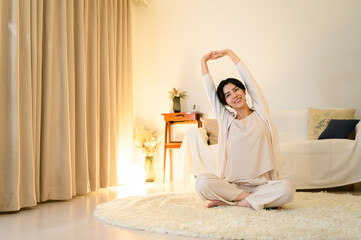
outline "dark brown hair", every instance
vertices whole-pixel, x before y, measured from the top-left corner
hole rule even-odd
[[[246,90],[246,89],[243,83],[237,79],[233,78],[228,78],[226,79],[221,81],[218,86],[217,89],[217,95],[220,101],[223,105],[229,105],[226,103],[225,96],[225,95],[223,91],[224,86],[230,83],[231,83],[238,87],[244,91]]]

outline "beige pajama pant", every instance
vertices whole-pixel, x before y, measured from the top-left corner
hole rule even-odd
[[[252,206],[255,210],[260,210],[264,208],[278,207],[282,205],[293,201],[295,192],[295,188],[293,184],[286,180],[271,180],[264,184],[258,185],[253,185],[246,183],[231,183],[212,174],[208,173],[201,173],[196,180],[196,191],[203,200],[219,200],[231,205],[237,205],[234,201],[242,192],[246,192],[250,194],[246,199]]]

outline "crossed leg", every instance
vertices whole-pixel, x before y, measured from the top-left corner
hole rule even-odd
[[[266,184],[251,187],[247,186],[241,186],[234,183],[230,183],[210,173],[203,173],[198,176],[196,182],[196,190],[202,199],[211,201],[208,205],[208,207],[214,207],[218,206],[229,205],[254,208],[255,210],[259,210],[265,207],[267,208],[278,207],[293,200],[295,189],[293,185],[289,182],[284,180],[270,181]]]

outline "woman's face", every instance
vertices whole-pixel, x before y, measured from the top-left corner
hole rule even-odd
[[[231,83],[227,83],[223,88],[223,91],[227,105],[233,108],[234,109],[241,109],[245,107],[246,105],[246,96],[245,91],[242,90],[242,89]]]

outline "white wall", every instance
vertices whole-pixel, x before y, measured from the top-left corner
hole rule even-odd
[[[230,48],[239,55],[247,65],[262,88],[271,109],[303,109],[308,107],[329,108],[356,108],[356,117],[360,118],[361,114],[361,0],[355,0],[261,0],[147,0],[151,6],[133,3],[134,73],[134,113],[135,125],[140,127],[146,124],[164,137],[164,124],[161,113],[171,112],[172,106],[167,93],[174,87],[187,91],[189,96],[182,111],[191,110],[192,104],[197,104],[202,112],[209,116],[213,115],[201,82],[200,59],[206,52],[217,49]],[[210,71],[216,83],[229,76],[239,77],[230,59],[221,59],[210,63]],[[177,149],[175,155],[175,177],[180,180],[182,167],[177,158]],[[158,178],[160,173],[163,149],[161,149],[158,161]],[[135,162],[141,162],[144,158],[135,152]]]

